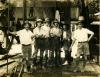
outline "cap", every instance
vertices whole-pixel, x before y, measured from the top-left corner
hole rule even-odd
[[[36,19],[36,22],[42,22],[42,19]]]

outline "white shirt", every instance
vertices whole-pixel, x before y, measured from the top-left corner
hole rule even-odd
[[[19,36],[21,44],[26,44],[24,45],[32,44],[32,38],[30,38],[34,35],[33,34],[29,29],[28,31],[25,29],[18,31],[17,34]]]
[[[89,41],[88,40],[88,34],[93,34],[95,33],[85,28],[81,28],[83,29],[77,29],[74,33],[73,39],[74,38],[79,42]]]
[[[0,42],[3,42],[4,40],[4,34],[2,30],[0,30]]]
[[[34,29],[33,30],[34,35],[36,35],[38,37],[42,35],[41,32],[41,28],[37,27]]]
[[[51,27],[50,34],[54,34],[52,35],[56,36],[60,37],[61,35],[61,29],[54,27],[52,29]]]
[[[49,27],[44,24],[45,25],[41,27],[41,35],[42,33],[44,37],[47,38],[49,37],[50,29],[50,27]]]

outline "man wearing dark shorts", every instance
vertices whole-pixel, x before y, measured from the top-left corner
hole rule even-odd
[[[35,52],[33,53],[33,57],[35,57],[37,61],[37,55],[40,51],[40,56],[39,54],[40,57],[39,58],[40,62],[39,60],[39,65],[42,67],[43,54],[42,54],[44,50],[43,39],[43,35],[41,31],[42,31],[41,28],[43,24],[41,23],[43,22],[42,19],[37,19],[36,22],[36,26],[37,26],[33,31],[33,32],[35,36]]]
[[[43,35],[43,42],[44,46],[43,44],[44,48],[44,53],[42,53],[42,55],[45,54],[44,58],[45,60],[45,66],[47,66],[47,61],[49,54],[48,55],[49,49],[50,43],[49,45],[50,41],[49,43],[50,31],[50,19],[49,18],[45,18],[44,24],[41,28],[42,31],[41,32]]]
[[[61,35],[62,33],[60,28],[59,27],[59,22],[56,20],[54,20],[52,26],[53,26],[50,31],[50,45],[51,49],[50,47],[51,51],[51,59],[53,57],[54,58],[55,57],[54,62],[55,62],[55,66],[59,66],[60,64],[60,45]],[[55,56],[53,55],[55,54]]]

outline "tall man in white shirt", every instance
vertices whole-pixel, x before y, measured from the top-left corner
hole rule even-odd
[[[35,57],[35,62],[34,60],[35,64],[37,61],[37,55],[39,52],[40,49],[40,57],[39,61],[40,59],[39,64],[41,68],[42,66],[42,61],[43,57],[42,52],[43,54],[44,48],[43,37],[42,28],[41,27],[43,26],[42,21],[43,23],[42,19],[37,19],[36,22],[36,26],[37,26],[33,31],[33,32],[35,36],[35,52],[33,53],[33,57]]]
[[[78,42],[78,49],[77,50],[76,56],[77,56],[76,59],[73,60],[74,66],[75,67],[74,72],[76,72],[76,71],[81,71],[81,72],[84,72],[84,68],[85,68],[86,62],[87,60],[87,56],[90,55],[90,52],[89,52],[89,46],[88,43],[90,41],[94,34],[95,33],[86,28],[83,28],[83,25],[82,22],[79,22],[79,24],[78,24],[78,29],[74,32],[74,36],[73,36],[73,42],[72,42],[72,46],[75,43],[76,40]],[[83,62],[81,63],[81,61]],[[82,63],[84,63],[82,64]],[[90,36],[89,36],[90,35]],[[81,65],[80,64],[81,64]],[[80,66],[79,65],[80,65]]]
[[[31,32],[29,28],[30,28],[30,24],[29,23],[25,23],[24,25],[24,29],[21,30],[16,32],[10,32],[10,33],[15,35],[18,36],[19,36],[20,42],[22,44],[22,48],[23,58],[24,61],[23,61],[25,65],[25,72],[30,70],[30,66],[31,66],[30,60],[32,55],[31,56],[32,52],[32,44],[31,46],[32,42],[32,39],[34,36],[32,32]]]
[[[41,54],[41,55],[45,54],[44,58],[45,60],[45,68],[47,65],[48,53],[50,45],[49,39],[50,37],[50,19],[49,18],[45,18],[45,20],[43,26],[41,28],[41,32],[43,35],[43,39],[42,37],[44,46],[43,50],[44,50]],[[44,52],[45,52],[45,53],[44,54]]]
[[[50,31],[50,45],[51,43],[50,47],[52,48],[50,48],[52,52],[51,53],[51,58],[54,57],[54,53],[55,54],[55,58],[54,62],[55,60],[55,65],[58,66],[59,66],[60,62],[60,43],[62,32],[60,28],[59,27],[59,22],[56,20],[54,20],[52,26],[53,24],[53,26]]]

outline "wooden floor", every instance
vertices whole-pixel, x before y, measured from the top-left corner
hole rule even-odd
[[[70,70],[69,66],[63,66],[60,68],[56,68],[50,69],[52,68],[45,70],[40,70],[34,71],[31,73],[24,73],[23,72],[22,77],[100,77],[100,66],[94,63],[88,63],[85,68],[85,72],[84,73],[80,73],[80,72],[75,73],[71,71]],[[7,74],[11,75],[15,67],[19,65],[19,63],[22,59],[22,55],[17,53],[22,53],[18,51],[22,50],[21,49],[20,45],[14,45],[10,52],[12,55],[6,56],[8,55],[0,55],[0,77],[7,77],[5,75]],[[19,46],[20,49],[16,48]],[[13,51],[17,50],[16,53]],[[7,64],[8,66],[8,72],[7,69]],[[8,64],[7,61],[7,57],[8,59]]]
[[[31,74],[27,73],[23,73],[23,76],[21,77],[100,77],[100,66],[99,66],[95,64],[87,64],[86,68],[84,73],[78,72],[74,72],[76,73],[69,71],[68,70],[66,66],[61,69],[57,70],[59,69],[54,69],[50,71],[47,70],[47,71],[42,70],[37,72],[35,71],[32,73]]]
[[[79,72],[75,73],[71,71],[70,72],[68,66],[63,66],[60,68],[56,68],[50,69],[52,68],[45,70],[40,70],[34,71],[31,73],[24,73],[23,72],[22,77],[100,77],[100,66],[95,64],[96,63],[88,63],[85,68],[85,72],[83,73]],[[18,64],[18,60],[19,62],[20,58],[18,58],[18,54],[14,55],[12,55],[8,56],[8,73],[11,74],[15,66],[16,67]],[[6,57],[2,56],[2,58],[0,60],[0,77],[4,77],[5,74],[7,74],[7,62]]]

